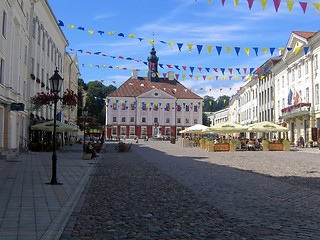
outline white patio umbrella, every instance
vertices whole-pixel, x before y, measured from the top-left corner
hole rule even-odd
[[[289,130],[288,128],[280,126],[280,125],[270,122],[266,121],[262,121],[264,122],[255,123],[248,126],[248,132],[283,132],[288,132]]]
[[[218,124],[208,128],[209,129],[204,130],[203,133],[214,133],[219,134],[232,133],[245,132],[247,129],[248,128],[241,125],[229,122],[225,122],[225,123]]]
[[[31,126],[32,131],[33,130],[37,130],[48,131],[53,132],[54,125],[53,120],[48,122],[47,122]],[[58,121],[56,123],[56,131],[59,132],[76,132],[79,130],[75,127]]]
[[[204,125],[200,124],[197,124],[192,126],[188,128],[187,128],[184,130],[180,131],[180,133],[188,133],[199,134],[203,134],[203,130],[207,129],[208,127]]]

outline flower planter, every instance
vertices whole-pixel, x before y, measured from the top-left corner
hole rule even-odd
[[[262,140],[262,143],[263,151],[269,151],[269,141],[267,140]]]

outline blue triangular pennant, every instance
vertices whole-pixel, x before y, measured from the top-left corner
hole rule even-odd
[[[203,45],[197,45],[198,53],[199,54],[200,54],[203,47]]]
[[[258,48],[257,47],[253,47],[254,52],[255,50],[256,56],[258,56]]]
[[[270,48],[270,52],[272,56],[275,50],[275,48]]]
[[[180,53],[181,51],[181,49],[183,45],[183,43],[177,43],[177,47],[178,46]]]
[[[241,48],[239,47],[234,47],[234,48],[236,52],[237,56],[239,56],[239,53]]]
[[[194,68],[196,67],[190,67],[191,72],[193,75]]]
[[[220,68],[221,71],[224,76],[225,74],[225,68]]]
[[[221,46],[216,46],[217,51],[219,56],[220,56],[220,55],[222,48]]]

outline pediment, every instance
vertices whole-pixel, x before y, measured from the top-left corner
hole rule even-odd
[[[162,99],[176,99],[176,98],[167,93],[160,89],[155,88],[151,90],[136,97],[139,98],[145,98]],[[172,89],[172,91],[177,91],[173,89]]]
[[[295,54],[295,50],[297,47],[301,47],[301,50],[299,51],[303,51],[302,47],[308,43],[307,39],[303,38],[303,37],[298,35],[294,33],[292,33],[290,37],[286,47],[284,51],[283,58],[285,60],[291,56],[293,54]],[[293,50],[288,50],[291,49]]]

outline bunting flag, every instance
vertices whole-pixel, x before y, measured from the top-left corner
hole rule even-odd
[[[304,13],[305,14],[307,6],[307,2],[299,2],[300,5]]]
[[[202,49],[203,45],[197,45],[198,53],[199,54],[200,54]]]
[[[210,55],[212,48],[212,46],[206,46],[208,51],[209,56]]]
[[[276,12],[278,12],[278,9],[280,5],[281,1],[282,0],[273,0]]]
[[[287,0],[287,4],[289,11],[290,15],[291,14],[293,6],[294,6],[294,1],[291,1]]]
[[[314,7],[315,7],[318,14],[319,14],[319,11],[320,3],[313,3]]]
[[[262,8],[263,8],[264,11],[267,3],[267,0],[260,0]]]
[[[190,54],[193,46],[193,45],[194,44],[187,44],[189,51]]]
[[[237,8],[239,1],[240,0],[234,0],[235,6]]]
[[[231,47],[226,47],[228,54],[231,55],[230,53],[231,49]]]
[[[250,11],[252,8],[252,7],[254,0],[246,0],[248,1],[249,9]]]
[[[239,56],[240,48],[241,47],[235,47],[235,49],[237,56]]]
[[[244,48],[244,49],[248,56],[249,56],[249,54],[250,48]]]

